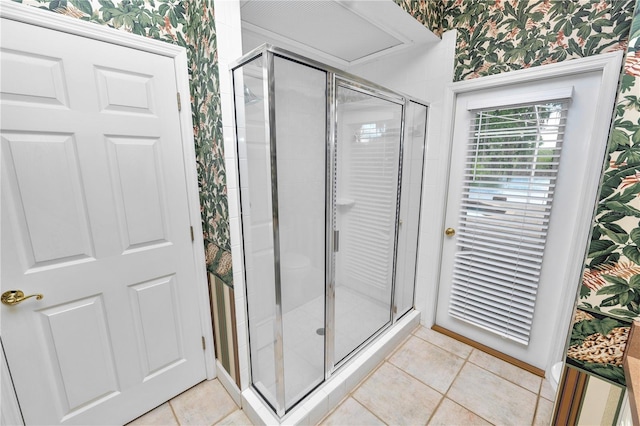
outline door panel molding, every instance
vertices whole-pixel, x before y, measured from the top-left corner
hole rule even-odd
[[[444,123],[442,140],[447,142],[443,150],[443,161],[445,165],[442,175],[445,189],[449,187],[449,178],[450,174],[457,100],[460,95],[487,89],[495,89],[510,85],[531,83],[545,79],[565,77],[592,72],[600,72],[602,76],[598,96],[593,102],[596,106],[594,117],[601,118],[594,122],[590,141],[607,141],[610,129],[611,120],[623,56],[621,51],[604,54],[495,75],[472,80],[456,82],[447,86],[444,105],[446,117]],[[600,180],[600,173],[592,173],[584,178],[580,199],[592,203],[592,207],[581,210],[576,218],[577,227],[572,239],[572,247],[581,247],[578,256],[568,259],[567,274],[558,281],[578,283],[587,247],[591,224],[596,207],[595,203]],[[559,306],[567,307],[559,315],[557,324],[551,337],[552,346],[549,351],[549,360],[562,359],[573,308],[578,289],[567,286],[558,294]],[[589,158],[604,158],[607,143],[589,143]],[[442,205],[440,220],[438,229],[443,231],[446,225],[447,197],[448,191],[444,191],[441,201]],[[437,289],[432,305],[431,323],[436,324],[436,313],[440,287],[441,271],[438,271]],[[433,242],[441,248],[437,254],[439,266],[442,262],[442,248],[445,241],[443,232],[440,232],[438,240]],[[544,368],[549,372],[552,362]]]

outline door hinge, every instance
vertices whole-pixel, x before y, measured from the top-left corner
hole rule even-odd
[[[192,242],[195,240],[194,233],[194,231],[193,226],[190,226],[190,234]]]
[[[202,341],[202,349],[205,350],[206,350],[206,348],[205,337],[203,336],[201,337]]]
[[[177,97],[178,111],[181,111],[181,99],[180,92],[177,92]]]
[[[396,314],[397,314],[398,311],[397,306],[394,305],[393,308],[393,313]]]

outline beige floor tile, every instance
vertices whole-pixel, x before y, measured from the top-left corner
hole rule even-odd
[[[475,414],[447,398],[445,398],[440,405],[428,424],[432,426],[442,426],[463,425],[468,426],[483,425],[491,425],[491,424]]]
[[[170,403],[173,408],[180,425],[211,425],[224,418],[238,408],[227,392],[217,380],[211,380],[202,382],[171,400]]]
[[[401,349],[397,351],[389,361],[406,372],[410,374],[437,391],[444,393],[447,391],[464,363],[463,359],[453,354],[414,336],[406,342]]]
[[[555,402],[556,392],[551,384],[548,379],[544,379],[543,381],[542,379],[542,384],[540,392],[540,396],[552,402]]]
[[[410,425],[425,424],[431,416],[443,396],[388,362],[386,362],[369,377],[356,391],[353,395],[354,398],[387,424],[403,424]]]
[[[523,425],[532,423],[536,405],[537,395],[471,363],[466,363],[451,387],[447,395],[450,399],[492,423],[502,425]]]
[[[454,354],[462,358],[466,359],[473,349],[472,347],[443,334],[422,326],[420,326],[414,333],[414,335]]]
[[[358,402],[352,398],[347,398],[340,406],[321,421],[320,425],[334,426],[357,425],[384,425],[384,423]]]
[[[149,426],[153,425],[164,426],[177,426],[178,423],[169,404],[170,403],[165,403],[160,406],[138,418],[128,424],[127,426]]]
[[[215,425],[221,425],[230,426],[246,426],[253,425],[249,419],[242,410],[238,409],[233,412]]]
[[[538,405],[534,421],[534,426],[547,426],[551,424],[551,419],[553,412],[554,404],[551,402],[543,398],[539,398]]]
[[[537,394],[540,388],[542,378],[493,356],[481,351],[474,349],[469,359],[469,361],[504,378],[529,390]]]

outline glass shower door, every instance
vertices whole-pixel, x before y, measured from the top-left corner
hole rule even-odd
[[[333,339],[334,349],[334,365],[338,364],[376,333],[390,323],[397,227],[398,187],[402,122],[402,101],[375,92],[371,92],[339,82],[336,88],[336,119],[334,229],[335,290]]]

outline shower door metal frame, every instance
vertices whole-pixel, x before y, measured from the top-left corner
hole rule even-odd
[[[405,135],[405,122],[407,105],[411,102],[428,107],[428,103],[386,88],[338,69],[275,46],[265,44],[244,55],[236,61],[230,64],[229,70],[235,99],[235,84],[234,71],[259,57],[263,57],[262,70],[266,121],[265,126],[265,136],[269,144],[274,257],[275,301],[276,305],[275,326],[276,406],[272,405],[253,384],[253,377],[251,353],[251,335],[247,316],[250,366],[249,373],[252,386],[262,398],[275,412],[281,418],[305,398],[297,401],[287,410],[285,398],[283,322],[279,243],[279,223],[277,179],[276,127],[274,62],[276,56],[325,72],[327,76],[326,89],[326,137],[325,229],[325,380],[397,321],[401,317],[394,314],[399,219]],[[389,321],[375,333],[359,345],[348,355],[336,364],[334,340],[335,336],[335,295],[334,220],[333,216],[335,201],[334,186],[337,136],[336,131],[337,127],[336,88],[340,85],[402,106],[398,174],[395,215],[393,262]],[[236,117],[234,117],[237,156],[236,157],[239,183],[242,180]],[[244,279],[246,284],[246,263],[244,257],[244,225],[242,213],[242,203],[240,203],[240,221],[242,232],[242,247],[244,270]],[[415,304],[415,276],[413,290],[413,303]],[[246,309],[249,313],[248,298],[245,294]],[[322,383],[308,391],[312,393]],[[245,293],[249,290],[245,284]],[[424,151],[422,162],[424,168]]]

